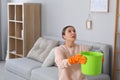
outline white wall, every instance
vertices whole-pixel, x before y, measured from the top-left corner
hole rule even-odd
[[[8,28],[7,21],[7,2],[11,1],[9,0],[1,0],[1,34],[2,48],[2,59],[6,58],[5,57],[5,56],[7,49],[7,26]]]
[[[64,26],[68,25],[72,25],[76,27],[77,31],[78,38],[79,40],[83,40],[99,42],[106,43],[112,45],[113,45],[114,35],[114,29],[115,11],[115,0],[110,0],[110,2],[109,13],[93,13],[89,11],[90,0],[57,0],[10,0],[13,2],[33,2],[42,3],[42,35],[49,36],[57,37],[60,38],[61,36],[61,31]],[[89,13],[90,13],[93,21],[93,29],[91,30],[86,30],[86,25],[85,23]]]

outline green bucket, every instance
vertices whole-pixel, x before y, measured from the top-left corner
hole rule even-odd
[[[103,54],[100,52],[81,52],[81,54],[87,58],[87,60],[86,64],[81,64],[81,69],[83,74],[90,76],[94,76],[99,75],[101,74],[102,66],[102,58]]]

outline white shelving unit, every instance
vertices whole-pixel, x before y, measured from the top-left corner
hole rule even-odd
[[[41,34],[40,35],[41,19],[41,5],[38,3],[8,3],[8,51],[7,49],[8,54],[7,54],[9,58],[14,58],[25,57],[28,53],[29,51],[32,47],[35,42],[40,36]]]

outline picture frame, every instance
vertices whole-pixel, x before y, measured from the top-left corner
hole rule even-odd
[[[90,0],[90,11],[93,12],[108,12],[109,8],[109,0]]]

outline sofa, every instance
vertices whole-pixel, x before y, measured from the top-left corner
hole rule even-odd
[[[5,80],[58,80],[58,69],[55,63],[54,58],[55,60],[54,52],[55,48],[61,44],[63,44],[63,42],[59,40],[57,40],[50,38],[46,38],[40,37],[36,42],[33,47],[29,52],[27,56],[22,58],[20,58],[10,59],[6,60],[5,69]],[[82,41],[77,40],[76,43],[80,45],[87,45],[92,47],[91,51],[99,51],[103,53],[104,55],[104,61],[102,67],[102,73],[100,75],[96,76],[87,76],[87,80],[110,80],[110,70],[109,66],[110,66],[109,62],[110,46],[106,44],[94,42]]]

